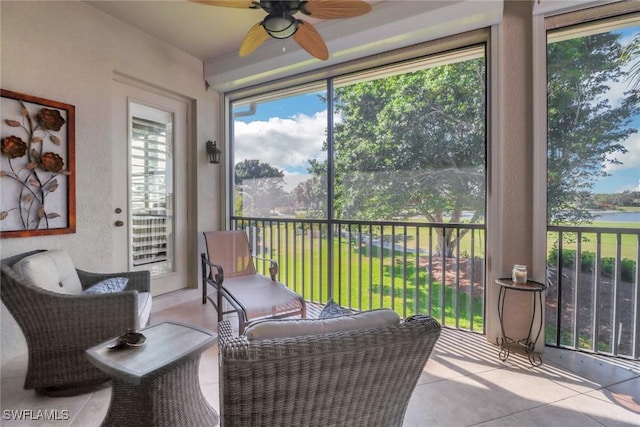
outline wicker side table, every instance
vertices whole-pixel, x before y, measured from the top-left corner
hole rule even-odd
[[[111,376],[113,385],[112,396],[108,412],[101,426],[126,426],[130,427],[165,426],[187,426],[200,427],[218,425],[218,414],[208,403],[202,394],[198,378],[200,357],[202,352],[212,345],[218,336],[214,333],[194,327],[166,321],[140,331],[146,336],[146,342],[138,347],[131,347],[119,350],[109,350],[105,346],[115,340],[111,340],[88,349],[86,353],[89,360],[97,367]]]

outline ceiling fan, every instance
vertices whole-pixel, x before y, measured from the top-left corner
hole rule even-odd
[[[360,0],[314,0],[298,1],[276,0],[189,0],[193,2],[208,5],[247,9],[262,9],[267,12],[267,16],[249,30],[241,44],[239,52],[240,56],[249,55],[270,37],[278,39],[285,39],[293,36],[294,40],[311,55],[322,60],[328,59],[329,53],[326,45],[318,31],[309,23],[293,16],[298,12],[319,19],[335,19],[348,18],[362,15],[370,11],[371,7],[367,2]]]

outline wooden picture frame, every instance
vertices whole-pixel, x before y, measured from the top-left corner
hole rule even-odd
[[[76,229],[75,174],[75,106],[55,101],[2,89],[0,89],[1,134],[0,157],[0,238],[26,237],[75,233]]]

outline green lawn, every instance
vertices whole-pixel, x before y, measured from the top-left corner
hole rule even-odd
[[[473,330],[482,330],[483,320],[483,295],[474,295],[473,300],[468,293],[451,286],[442,287],[440,282],[431,278],[424,267],[417,270],[414,253],[396,251],[394,257],[388,249],[382,253],[373,246],[373,255],[369,258],[367,245],[360,247],[357,240],[342,239],[341,243],[334,242],[334,269],[333,273],[334,299],[342,305],[361,310],[384,307],[393,309],[403,317],[418,313],[428,313],[441,320],[447,325],[456,326],[456,311],[459,319],[457,327],[471,329],[471,313],[473,313]],[[308,230],[305,234],[290,227],[280,227],[279,234],[274,226],[272,237],[267,229],[266,242],[274,242],[272,251],[264,255],[280,262],[280,280],[309,300],[325,303],[329,295],[328,288],[329,266],[327,240],[316,233],[313,238]],[[408,240],[407,248],[415,251],[415,229],[407,230]],[[428,238],[421,237],[420,244],[422,251],[428,242]],[[471,236],[467,235],[466,246],[470,248]],[[278,239],[281,252],[276,251]],[[484,253],[478,248],[474,254]],[[435,235],[432,242],[435,246]]]
[[[447,325],[470,329],[473,320],[473,330],[482,330],[484,295],[472,295],[452,282],[443,287],[438,277],[430,277],[424,265],[416,268],[415,248],[419,245],[423,261],[428,251],[434,253],[437,240],[435,232],[430,236],[428,227],[385,226],[382,230],[385,236],[407,236],[407,252],[396,250],[393,255],[390,250],[379,251],[375,246],[360,245],[356,232],[360,231],[366,236],[371,232],[379,236],[380,228],[364,226],[360,228],[351,227],[352,239],[343,237],[340,242],[334,242],[333,296],[339,304],[359,310],[373,309],[382,307],[393,308],[400,316],[408,316],[415,313],[429,313]],[[293,225],[276,224],[264,230],[265,256],[277,260],[280,266],[280,280],[299,293],[307,300],[323,303],[328,300],[329,266],[327,240],[318,227],[302,229]],[[485,235],[482,229],[467,233],[460,241],[459,250],[461,260],[471,256],[484,258]],[[634,259],[637,248],[636,236],[622,236],[621,245],[622,257]],[[615,256],[616,236],[612,234],[604,234],[601,241],[602,256]],[[596,243],[594,233],[584,233],[582,251],[595,251]],[[637,227],[637,223],[597,222],[593,226],[602,227],[629,228]],[[547,239],[548,249],[552,248],[558,233],[550,232]],[[575,249],[576,243],[564,242],[564,249]]]
[[[622,235],[620,243],[621,249],[621,258],[635,259],[638,245],[637,237],[633,235]],[[601,234],[601,257],[615,257],[616,253],[617,238],[616,234]],[[625,228],[638,229],[640,224],[633,222],[613,222],[597,221],[593,223],[593,227]],[[595,253],[597,242],[595,233],[583,233],[582,236],[581,250]],[[557,245],[558,237],[558,232],[547,232],[547,249],[548,251]],[[573,239],[570,241],[565,240],[563,243],[563,249],[576,249],[577,245],[575,233],[564,233]]]

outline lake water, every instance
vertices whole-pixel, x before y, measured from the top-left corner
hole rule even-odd
[[[640,212],[614,212],[608,211],[601,214],[596,212],[592,212],[592,214],[597,216],[596,220],[605,221],[628,222],[640,222]]]

